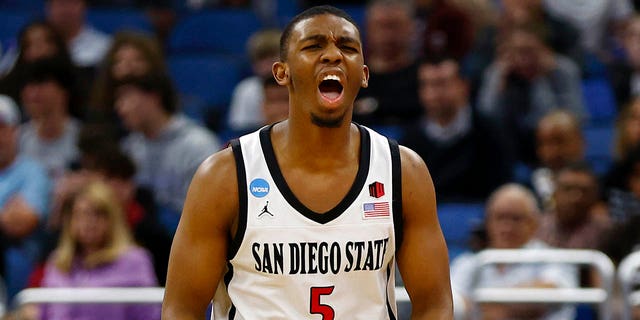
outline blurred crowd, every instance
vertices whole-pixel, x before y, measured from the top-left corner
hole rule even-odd
[[[602,250],[617,264],[640,245],[640,13],[640,0],[373,0],[369,1],[221,0],[152,1],[40,0],[42,14],[23,25],[13,41],[0,41],[0,276],[5,280],[9,299],[26,287],[163,286],[168,254],[190,180],[201,160],[224,147],[228,140],[288,117],[288,91],[273,80],[270,67],[280,56],[280,29],[294,14],[311,5],[330,4],[343,8],[358,21],[371,78],[354,103],[353,121],[380,131],[416,151],[428,165],[439,202],[486,203],[485,220],[478,225],[468,249],[549,247]],[[185,112],[188,101],[167,60],[178,53],[167,48],[175,26],[199,12],[248,12],[262,23],[243,41],[244,53],[230,57],[241,64],[241,75],[223,101],[205,101],[198,113]],[[552,271],[533,268],[486,270],[485,282],[499,285],[566,286],[598,283],[592,273],[551,266]],[[70,319],[100,313],[108,319],[157,319],[159,309],[122,306],[117,308],[92,305],[80,308],[53,306],[36,310],[21,310],[31,318]],[[92,25],[87,13],[95,8],[136,9],[150,19],[151,30],[103,31]],[[511,319],[527,313],[550,319],[574,317],[574,309],[485,308],[487,319]],[[452,257],[452,287],[463,294],[469,292],[469,268],[473,268],[473,253]],[[193,38],[225,34],[228,30],[204,30]],[[16,1],[0,0],[0,10],[15,10]],[[222,56],[229,53],[199,51],[200,55]],[[216,87],[223,84],[211,82],[200,85]]]

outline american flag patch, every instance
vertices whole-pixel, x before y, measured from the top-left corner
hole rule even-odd
[[[364,203],[363,206],[364,219],[368,218],[387,217],[390,215],[389,204],[388,202],[376,202],[374,203]]]

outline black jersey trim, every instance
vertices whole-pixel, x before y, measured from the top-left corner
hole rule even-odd
[[[228,290],[229,284],[234,275],[233,270],[233,266],[232,264],[228,262],[227,265],[227,271],[224,277],[225,288],[226,287],[228,292]],[[235,317],[236,312],[236,308],[232,301],[231,304],[229,311],[228,318],[229,320],[233,320]],[[213,308],[212,310],[212,314],[214,312]],[[211,307],[214,308],[214,306]]]
[[[231,242],[229,247],[229,251],[227,255],[229,260],[233,259],[237,253],[243,240],[247,224],[247,193],[246,172],[242,151],[239,139],[235,139],[231,141],[231,145],[234,156],[236,167],[238,190],[238,200],[239,204],[238,217],[238,224],[236,233]]]
[[[389,296],[387,291],[387,307],[389,318],[391,320],[396,320],[396,316],[393,311],[389,297]],[[394,262],[392,261],[387,267],[387,288],[389,287],[391,279],[391,274],[392,266]]]
[[[288,203],[305,217],[317,223],[325,224],[337,218],[354,202],[364,186],[369,171],[371,144],[369,133],[366,129],[361,126],[356,124],[360,134],[360,157],[358,171],[354,181],[350,189],[346,195],[335,207],[324,213],[317,213],[305,206],[293,193],[286,182],[278,164],[273,147],[270,136],[271,129],[273,125],[263,128],[260,132],[260,139],[263,152],[270,173],[276,185]]]
[[[403,237],[402,189],[402,173],[399,146],[397,142],[392,139],[388,139],[391,153],[392,167],[392,171],[393,197],[392,201],[393,213],[394,228],[396,244],[396,252],[398,251],[401,245]]]

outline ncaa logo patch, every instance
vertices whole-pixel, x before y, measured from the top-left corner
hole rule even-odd
[[[269,193],[270,188],[269,184],[266,180],[259,178],[255,178],[257,179],[252,180],[249,186],[250,191],[252,195],[256,197],[261,198],[265,196]]]

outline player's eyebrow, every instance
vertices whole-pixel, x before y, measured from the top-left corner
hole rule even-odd
[[[342,44],[347,43],[354,43],[356,44],[360,42],[356,39],[351,37],[345,36],[341,36],[339,37],[337,42]]]
[[[328,37],[325,35],[315,34],[317,35],[311,35],[304,38],[300,40],[301,42],[312,41],[326,41]],[[356,39],[352,37],[345,36],[342,36],[338,37],[337,42],[342,44],[347,43],[358,43],[360,42]]]
[[[300,40],[301,42],[312,41],[322,41],[326,40],[327,37],[324,35],[317,34],[315,35],[311,35],[304,38]]]

